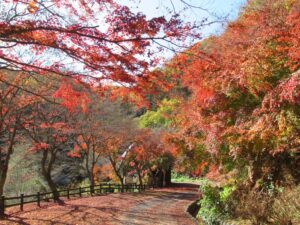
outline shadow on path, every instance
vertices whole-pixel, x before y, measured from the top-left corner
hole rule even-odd
[[[194,201],[199,198],[198,185],[190,184],[175,184],[167,188],[150,190],[142,193],[113,194],[105,196],[99,196],[69,200],[67,200],[60,204],[51,205],[40,208],[33,207],[23,212],[20,211],[9,214],[6,220],[0,222],[0,224],[22,224],[26,225],[31,224],[36,225],[51,224],[60,225],[64,224],[69,225],[70,224],[87,225],[91,224],[112,225],[192,225],[197,224],[193,218],[186,212],[187,207]]]

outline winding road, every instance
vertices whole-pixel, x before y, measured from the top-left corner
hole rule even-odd
[[[21,212],[16,209],[10,209],[7,213],[8,215],[6,220],[0,222],[0,224],[29,224],[40,225],[44,224],[59,225],[113,225],[195,225],[198,223],[186,211],[187,207],[199,197],[198,186],[185,184],[178,184],[168,188],[149,190],[143,193],[135,193],[113,194],[102,196],[98,196],[81,198],[65,201],[60,204],[48,203],[44,203],[40,209],[33,205],[25,205],[25,211]]]

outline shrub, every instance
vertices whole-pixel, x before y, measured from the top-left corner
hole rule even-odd
[[[236,188],[237,187],[233,186],[228,185],[223,187],[223,191],[220,192],[220,198],[223,203],[227,203],[226,202],[231,195],[232,193]]]
[[[201,217],[207,224],[215,225],[220,224],[229,216],[230,212],[230,208],[228,205],[227,201],[230,196],[235,189],[235,187],[233,186],[225,186],[221,188],[217,187],[214,187],[208,184],[204,184],[201,186],[202,198],[200,201],[200,210],[197,217]]]
[[[182,182],[193,183],[197,183],[201,184],[204,179],[203,178],[193,177],[187,176],[187,175],[174,172],[172,172],[172,182]]]

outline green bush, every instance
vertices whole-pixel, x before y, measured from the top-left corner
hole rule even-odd
[[[200,209],[198,215],[202,220],[206,222],[206,224],[213,225],[221,224],[229,215],[229,208],[227,204],[227,200],[235,189],[235,187],[233,186],[225,186],[221,188],[212,186],[208,183],[204,183],[201,187],[202,198],[200,201]]]
[[[203,178],[199,178],[195,177],[195,178],[187,176],[187,175],[174,172],[172,172],[172,182],[179,182],[194,183],[201,184],[203,180]]]
[[[220,198],[223,203],[227,203],[226,202],[232,193],[236,188],[237,187],[233,186],[227,185],[228,186],[224,186],[222,191],[220,193]]]

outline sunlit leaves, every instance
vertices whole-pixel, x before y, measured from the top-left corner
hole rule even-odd
[[[179,102],[175,99],[171,99],[171,100],[164,99],[161,103],[161,104],[157,110],[158,111],[149,111],[147,112],[140,118],[139,123],[141,127],[157,128],[164,127],[170,127],[175,123],[174,116],[176,115],[172,115],[175,111],[177,106],[179,106]]]
[[[59,0],[44,1],[34,0],[20,1],[3,1],[3,7],[14,14],[6,20],[0,21],[0,34],[5,50],[0,52],[0,58],[7,67],[36,72],[40,74],[53,73],[82,79],[98,85],[99,89],[108,81],[118,85],[133,86],[137,81],[141,84],[147,82],[152,85],[149,79],[144,79],[151,69],[161,63],[161,59],[153,55],[158,48],[156,43],[160,41],[170,43],[184,40],[189,33],[191,38],[195,37],[193,24],[184,24],[177,15],[171,15],[169,19],[163,16],[148,19],[143,13],[134,13],[127,7],[110,0],[81,0],[73,1]],[[72,89],[63,84],[58,95],[61,99],[69,95],[61,93]],[[66,100],[64,104],[70,108],[72,104]],[[71,92],[77,97],[79,93]],[[23,7],[28,8],[24,13]]]
[[[34,13],[38,10],[38,6],[37,5],[36,0],[30,0],[28,4],[28,11],[33,14]]]
[[[77,91],[75,91],[69,82],[63,82],[60,86],[60,87],[53,95],[53,97],[62,99],[62,105],[64,106],[71,111],[73,111],[79,106],[81,107],[83,111],[86,111],[86,105],[89,101],[89,99],[87,95],[83,92]]]
[[[223,164],[230,158],[236,160],[236,167],[241,163],[247,164],[244,159],[258,160],[252,157],[264,156],[281,157],[276,155],[295,152],[299,147],[299,108],[300,102],[299,87],[300,83],[299,76],[299,31],[298,27],[299,21],[299,2],[279,0],[273,1],[250,1],[238,19],[230,24],[224,33],[218,37],[209,38],[191,48],[187,51],[176,57],[170,65],[177,70],[177,75],[184,85],[188,86],[192,94],[187,103],[181,104],[181,120],[179,132],[172,140],[177,147],[179,152],[185,149],[185,154],[190,157],[191,151],[196,151],[197,145],[202,144],[210,155],[206,155],[206,158],[196,157],[204,161]],[[222,150],[225,146],[229,146],[226,153]]]

